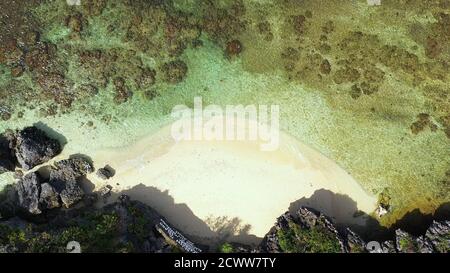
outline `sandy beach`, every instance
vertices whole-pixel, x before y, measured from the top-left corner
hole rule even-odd
[[[88,177],[98,188],[106,184],[112,185],[115,193],[124,192],[134,198],[149,204],[185,233],[195,237],[212,239],[232,235],[236,241],[247,243],[256,243],[269,231],[278,216],[297,205],[305,204],[320,209],[339,222],[362,224],[360,219],[352,217],[358,209],[370,214],[375,208],[376,198],[367,194],[348,173],[323,155],[285,134],[280,133],[280,145],[278,151],[260,151],[260,141],[173,141],[170,125],[132,145],[118,149],[95,151],[91,155],[97,169],[107,164],[116,170],[115,176],[106,182],[93,174]]]

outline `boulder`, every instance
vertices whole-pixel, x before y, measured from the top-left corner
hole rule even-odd
[[[46,162],[60,153],[62,149],[60,143],[56,140],[49,137],[41,130],[35,127],[27,127],[20,131],[16,135],[16,141],[14,150],[19,164],[24,170],[29,170],[36,166]]]
[[[84,193],[84,192],[81,188],[76,181],[72,180],[71,181],[67,181],[65,184],[65,188],[60,192],[60,197],[63,204],[66,208],[68,208],[75,204],[83,199]]]
[[[19,206],[27,211],[32,214],[39,214],[42,212],[39,208],[39,195],[41,188],[41,177],[35,172],[26,175],[20,180],[17,182],[16,186],[18,197]]]
[[[39,203],[42,210],[55,208],[60,207],[59,195],[58,194],[52,186],[48,183],[45,183],[41,184],[41,191],[39,199]]]
[[[94,171],[94,169],[92,165],[86,158],[79,156],[75,156],[69,159],[59,161],[54,164],[55,167],[66,172],[71,172],[77,177],[83,176]]]
[[[96,174],[97,174],[98,177],[104,180],[106,180],[114,176],[114,172],[110,167],[106,166],[103,168],[98,169]]]
[[[82,157],[74,157],[69,159],[60,161],[54,164],[55,168],[51,168],[49,182],[50,184],[60,196],[62,202],[65,207],[68,208],[83,199],[84,194],[85,194],[79,184],[79,179],[89,173],[93,172],[93,167],[89,161]]]

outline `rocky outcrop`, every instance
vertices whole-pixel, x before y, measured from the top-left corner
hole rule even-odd
[[[19,203],[20,206],[28,212],[32,214],[39,214],[42,212],[39,208],[39,197],[41,189],[41,184],[42,180],[39,174],[35,172],[23,176],[25,177],[21,178],[16,185]]]
[[[39,203],[43,209],[51,209],[55,208],[60,207],[60,204],[58,194],[52,186],[48,183],[44,183],[42,184],[41,185],[41,191],[39,199]]]
[[[111,167],[107,166],[103,167],[105,168],[99,168],[96,173],[98,177],[104,180],[106,180],[114,176],[114,171]]]
[[[54,163],[55,167],[51,169],[50,174],[49,184],[54,188],[59,195],[61,199],[63,205],[67,208],[80,201],[83,197],[84,193],[82,189],[79,184],[82,177],[89,173],[93,172],[93,167],[90,162],[85,159],[81,157],[76,157],[61,161]]]
[[[167,220],[150,207],[140,202],[131,200],[128,196],[123,195],[118,198],[118,201],[98,209],[94,207],[84,207],[74,210],[62,210],[53,218],[39,228],[26,222],[22,225],[23,220],[16,217],[6,221],[0,222],[0,252],[67,252],[66,245],[70,240],[75,240],[81,245],[81,252],[140,252],[149,253],[192,252],[202,251],[184,235],[169,224]],[[16,234],[24,234],[23,238],[19,243],[14,239]]]
[[[434,221],[433,222],[426,232],[425,235],[425,239],[431,242],[431,244],[436,252],[445,253],[449,253],[450,251],[450,221],[444,221],[440,222]]]
[[[450,221],[433,222],[424,235],[416,237],[400,229],[395,230],[395,234],[392,240],[385,241],[380,243],[375,241],[366,242],[357,234],[349,228],[338,230],[330,220],[322,214],[307,208],[301,208],[294,214],[287,212],[278,218],[275,225],[264,238],[259,248],[263,252],[275,253],[284,252],[344,252],[348,253],[361,252],[396,253],[450,253]]]
[[[49,137],[41,130],[33,126],[16,132],[8,131],[1,135],[0,136],[0,174],[9,171],[14,171],[16,164],[25,170],[29,170],[36,166],[46,162],[61,152],[62,147],[58,141]]]
[[[93,171],[92,165],[87,161],[80,157],[75,157],[70,159],[60,161],[55,163],[55,167],[50,170],[50,177],[48,181],[42,178],[38,172],[31,172],[20,179],[16,185],[18,197],[18,206],[27,212],[34,215],[43,213],[41,212],[63,206],[67,209],[83,199],[85,193],[80,185],[81,179],[89,172]]]
[[[300,208],[295,215],[287,212],[278,218],[275,225],[264,238],[260,246],[262,251],[272,253],[289,252],[293,253],[300,252],[345,252],[347,247],[346,243],[343,236],[342,237],[329,219],[325,215],[316,213],[309,209],[305,208]]]
[[[52,158],[60,153],[62,149],[60,143],[56,140],[49,137],[41,130],[35,127],[27,127],[16,134],[15,138],[15,142],[14,151],[18,162],[21,167],[26,170],[29,170],[36,166],[46,162]]]

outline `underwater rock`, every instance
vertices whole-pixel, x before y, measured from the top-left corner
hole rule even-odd
[[[116,93],[114,98],[114,102],[118,104],[124,103],[125,102],[132,96],[132,92],[129,90],[125,84],[125,80],[122,78],[119,77],[114,79],[114,84]]]
[[[174,84],[182,82],[186,76],[188,69],[187,65],[182,61],[180,60],[175,60],[177,61],[172,61],[163,65],[162,70],[164,71],[165,79],[168,83]]]
[[[227,56],[230,57],[236,56],[240,54],[242,52],[243,48],[242,43],[238,40],[233,40],[229,42],[228,42],[226,46],[226,50],[225,51]]]
[[[82,14],[80,13],[76,13],[66,17],[65,23],[68,28],[77,33],[82,31],[83,29]]]
[[[39,208],[39,195],[41,188],[41,184],[42,178],[35,172],[26,175],[20,180],[17,182],[16,187],[18,196],[19,206],[26,210],[28,212],[32,214],[39,214],[42,212]]]
[[[137,81],[137,84],[142,88],[147,88],[151,86],[155,83],[156,79],[156,71],[152,69],[146,68],[147,69],[143,69],[140,76]]]
[[[20,166],[25,170],[29,170],[36,166],[46,162],[60,153],[62,149],[60,143],[56,140],[49,137],[42,131],[35,127],[28,127],[16,133],[15,149],[14,149],[17,160]]]
[[[14,77],[18,77],[22,76],[24,71],[24,67],[20,65],[19,65],[17,66],[16,66],[12,68],[11,69],[11,75]]]

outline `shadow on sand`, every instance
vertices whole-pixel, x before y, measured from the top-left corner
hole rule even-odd
[[[44,123],[39,121],[39,122],[33,124],[35,127],[45,132],[47,136],[48,136],[53,139],[56,139],[60,144],[62,148],[68,143],[68,142],[67,138],[63,135],[59,133]]]
[[[338,229],[342,229],[349,227],[363,238],[366,242],[374,240],[379,241],[391,240],[394,238],[395,230],[399,228],[415,236],[424,235],[426,231],[431,224],[433,220],[450,220],[450,203],[444,203],[436,210],[434,214],[423,214],[419,209],[415,209],[407,213],[393,225],[388,228],[381,226],[378,220],[372,216],[358,210],[357,203],[346,195],[337,194],[325,189],[321,189],[314,192],[312,196],[308,198],[302,198],[290,204],[289,211],[292,213],[301,207],[307,207],[323,213],[334,221]]]
[[[192,240],[201,244],[208,245],[211,249],[215,249],[224,242],[228,241],[250,245],[258,245],[262,238],[249,234],[249,230],[252,228],[248,225],[242,225],[241,220],[237,218],[228,218],[224,217],[214,218],[212,217],[204,221],[197,217],[191,209],[185,204],[181,204],[175,203],[174,198],[169,195],[168,191],[161,191],[155,187],[151,187],[140,184],[116,194],[114,192],[108,200],[108,203],[116,201],[121,194],[129,195],[131,199],[140,201],[152,207],[172,224],[176,228],[185,234]]]
[[[161,191],[154,187],[139,184],[130,189],[117,193],[113,193],[107,203],[116,201],[120,194],[125,194],[152,207],[168,220],[174,226],[195,242],[209,246],[211,250],[215,249],[224,242],[231,242],[254,246],[259,244],[263,239],[251,234],[251,225],[243,225],[241,220],[237,218],[220,217],[216,218],[211,217],[205,220],[199,219],[186,204],[177,204],[168,191]],[[389,228],[381,226],[376,218],[358,210],[357,203],[346,195],[337,194],[325,189],[319,189],[310,198],[302,198],[290,204],[289,211],[294,212],[302,206],[321,212],[333,220],[336,224],[337,228],[342,230],[347,227],[358,233],[365,241],[378,241],[393,240],[396,228],[400,228],[414,235],[422,235],[434,219],[440,220],[449,219],[449,203],[442,205],[434,215],[423,214],[417,209],[407,214],[395,224]]]

